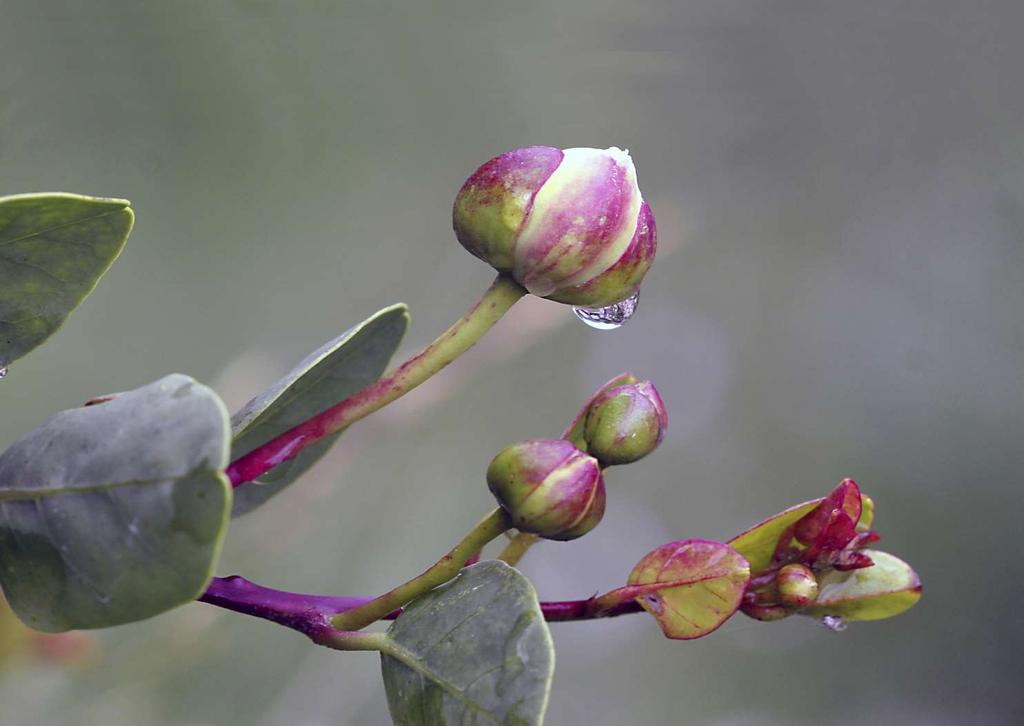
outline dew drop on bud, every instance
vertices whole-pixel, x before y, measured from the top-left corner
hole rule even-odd
[[[600,330],[611,330],[619,328],[631,319],[635,313],[638,305],[639,290],[625,300],[602,308],[573,307],[573,311],[578,318],[590,327]]]
[[[821,622],[824,627],[833,632],[841,632],[847,629],[847,624],[841,616],[826,615],[822,618]]]

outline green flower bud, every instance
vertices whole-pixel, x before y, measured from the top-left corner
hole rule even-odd
[[[606,466],[632,463],[653,452],[661,442],[668,425],[667,414],[662,400],[653,384],[647,381],[622,386],[602,392],[591,404],[584,427],[584,438],[588,452]]]
[[[466,249],[499,271],[508,274],[533,294],[567,304],[603,307],[632,297],[653,261],[656,249],[656,227],[649,206],[644,202],[637,185],[634,166],[628,152],[618,149],[528,147],[509,151],[485,163],[470,176],[458,194],[453,208],[453,225],[459,241]]]
[[[775,582],[780,603],[787,608],[797,610],[805,608],[813,603],[817,597],[819,588],[818,582],[813,571],[803,564],[787,564],[776,573]]]
[[[501,451],[489,465],[486,477],[489,489],[509,515],[514,526],[520,530],[553,540],[571,540],[586,534],[600,522],[605,508],[605,488],[598,461],[562,439],[534,439],[515,444]]]

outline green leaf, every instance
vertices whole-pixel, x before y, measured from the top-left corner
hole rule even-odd
[[[532,585],[518,571],[499,561],[486,561],[465,569],[455,579],[414,601],[390,628],[388,645],[382,652],[382,671],[391,715],[397,726],[430,726],[488,724],[524,726],[542,723],[554,667],[554,653],[551,638]]]
[[[30,352],[58,330],[64,321],[92,290],[122,250],[132,227],[134,216],[128,201],[55,193],[0,197],[0,369]]]
[[[12,608],[27,625],[46,632],[104,627],[143,619],[190,601],[201,594],[210,577],[226,531],[232,491],[223,470],[228,462],[228,414],[216,394],[187,376],[174,374],[96,405],[61,412],[11,446],[0,458],[0,584]]]
[[[704,636],[718,628],[737,611],[750,577],[750,567],[742,555],[724,543],[698,539],[686,539],[666,544],[646,555],[631,573],[628,583],[638,591],[636,599],[644,609],[656,618],[667,637],[675,639],[692,639]]]
[[[759,523],[753,527],[728,541],[729,545],[742,554],[750,562],[751,573],[758,573],[768,568],[772,563],[779,539],[786,530],[822,502],[824,498],[818,498],[789,508]],[[862,494],[861,498],[862,512],[857,527],[862,530],[869,528],[874,516],[874,503],[869,496]]]
[[[910,566],[898,558],[885,552],[865,549],[861,551],[873,560],[874,564],[869,567],[845,572],[830,570],[820,577],[818,598],[814,604],[801,613],[818,617],[826,615],[839,616],[848,621],[873,620],[888,618],[900,614],[914,605],[921,597],[921,584],[918,576]]]
[[[382,375],[403,337],[410,320],[405,304],[396,304],[380,311],[319,348],[263,393],[253,399],[232,417],[232,461],[242,456],[369,385]],[[325,454],[343,432],[338,432],[309,447],[293,459],[278,466],[255,481],[236,489],[232,516],[239,516],[253,510],[291,484]]]

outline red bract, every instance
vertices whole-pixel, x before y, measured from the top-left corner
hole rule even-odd
[[[862,496],[858,486],[852,479],[845,479],[815,507],[785,530],[778,540],[774,560],[778,565],[795,562],[819,568],[831,566],[843,570],[857,569],[870,566],[873,562],[865,555],[851,551],[879,538],[872,532],[868,538],[858,538],[857,526],[862,514]]]

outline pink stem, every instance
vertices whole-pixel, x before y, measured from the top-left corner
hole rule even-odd
[[[358,607],[372,601],[372,597],[356,597],[313,595],[276,590],[259,585],[238,576],[213,578],[204,594],[197,600],[237,612],[271,621],[303,633],[319,644],[337,632],[330,624],[331,617]],[[540,602],[546,620],[556,622],[588,620],[640,612],[643,608],[634,601],[622,602],[611,608],[596,609],[597,598],[592,597],[585,600]],[[401,616],[401,609],[384,616],[389,621]]]
[[[421,352],[378,381],[242,456],[230,464],[226,473],[233,487],[254,480],[271,469],[297,456],[301,451],[325,437],[339,431],[402,396],[442,369],[477,342],[527,291],[510,278],[500,274],[477,304],[464,316]]]

